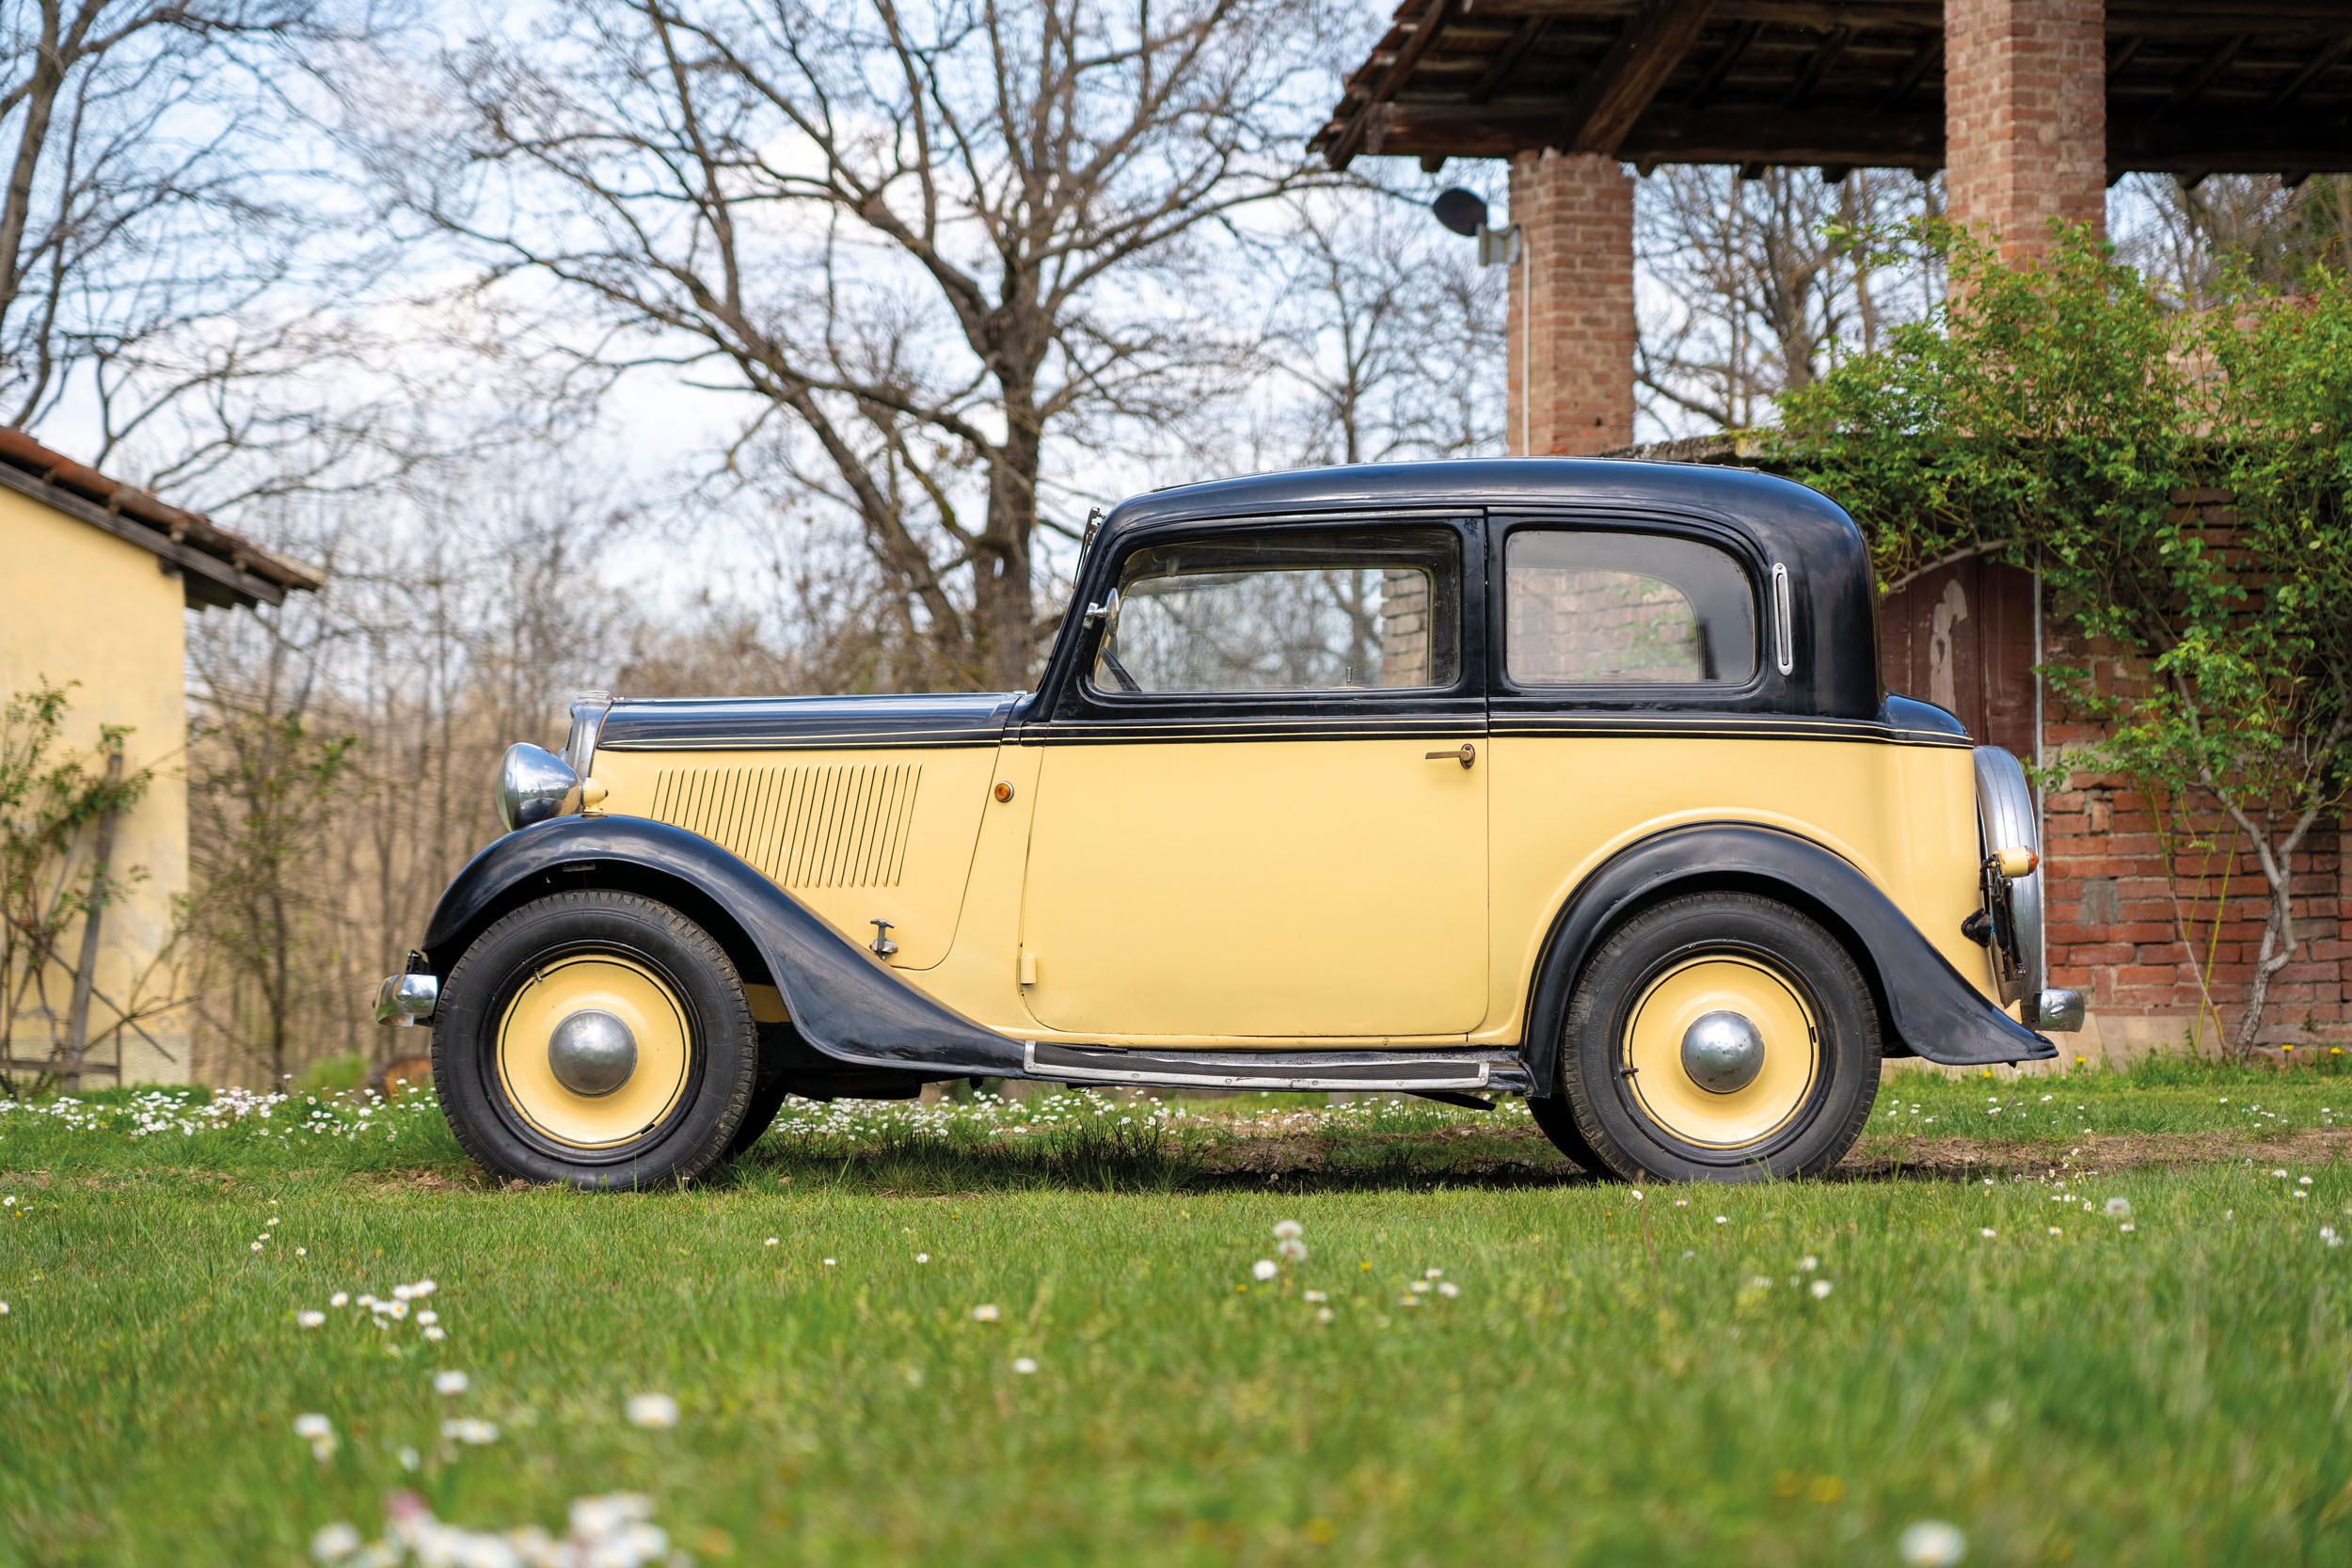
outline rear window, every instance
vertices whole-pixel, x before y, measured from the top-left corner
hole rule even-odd
[[[1505,552],[1506,671],[1513,683],[1527,686],[1628,684],[1732,685],[1745,683],[1756,672],[1757,613],[1753,584],[1735,558],[1713,546],[1671,536],[1591,531],[1521,529],[1509,535]]]

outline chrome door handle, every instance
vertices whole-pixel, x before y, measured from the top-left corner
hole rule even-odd
[[[1425,760],[1444,760],[1456,761],[1466,770],[1472,767],[1476,759],[1476,752],[1473,744],[1465,741],[1458,750],[1432,752],[1425,753]]]

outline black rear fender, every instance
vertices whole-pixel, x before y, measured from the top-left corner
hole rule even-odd
[[[1816,843],[1775,830],[1742,824],[1707,824],[1673,830],[1628,847],[1585,880],[1556,918],[1531,989],[1525,1053],[1530,1074],[1538,1085],[1557,1083],[1558,1027],[1587,961],[1608,932],[1627,918],[1667,897],[1702,891],[1739,890],[1787,902],[1823,925],[1846,945],[1872,988],[1888,1055],[1917,1055],[1941,1064],[1973,1066],[2052,1058],[2058,1048],[2008,1016],[1967,981],[1886,895],[1853,864]]]

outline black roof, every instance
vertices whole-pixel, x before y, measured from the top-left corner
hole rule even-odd
[[[1813,489],[1759,470],[1682,463],[1610,459],[1534,457],[1450,460],[1323,467],[1216,480],[1162,489],[1120,502],[1102,524],[1106,543],[1136,530],[1176,521],[1201,522],[1355,508],[1442,509],[1473,506],[1498,510],[1624,506],[1700,513],[1738,526],[1770,559],[1840,565],[1864,548],[1859,529],[1838,505]]]
[[[1638,460],[1534,457],[1455,460],[1326,467],[1220,480],[1159,490],[1123,501],[1109,514],[1080,572],[1080,594],[1100,594],[1126,536],[1173,524],[1196,526],[1340,511],[1482,510],[1497,513],[1552,511],[1700,518],[1743,536],[1762,560],[1789,567],[1798,653],[1795,677],[1763,699],[1761,705],[1778,712],[1862,720],[1877,718],[1881,697],[1874,579],[1866,544],[1853,520],[1829,498],[1793,482],[1752,469]]]

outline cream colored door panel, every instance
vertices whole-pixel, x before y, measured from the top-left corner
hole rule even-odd
[[[1025,893],[1021,956],[1036,978],[1023,989],[1032,1014],[1048,1028],[1083,1035],[1291,1037],[1457,1036],[1476,1027],[1486,1008],[1486,768],[1452,761],[1459,738],[1436,739],[1248,740],[1050,746],[1043,756]]]
[[[996,755],[995,747],[813,752],[602,752],[596,761],[596,777],[611,789],[606,810],[665,821],[712,840],[792,893],[826,921],[863,945],[875,940],[875,919],[890,921],[894,967],[921,971],[941,962],[953,941]]]

